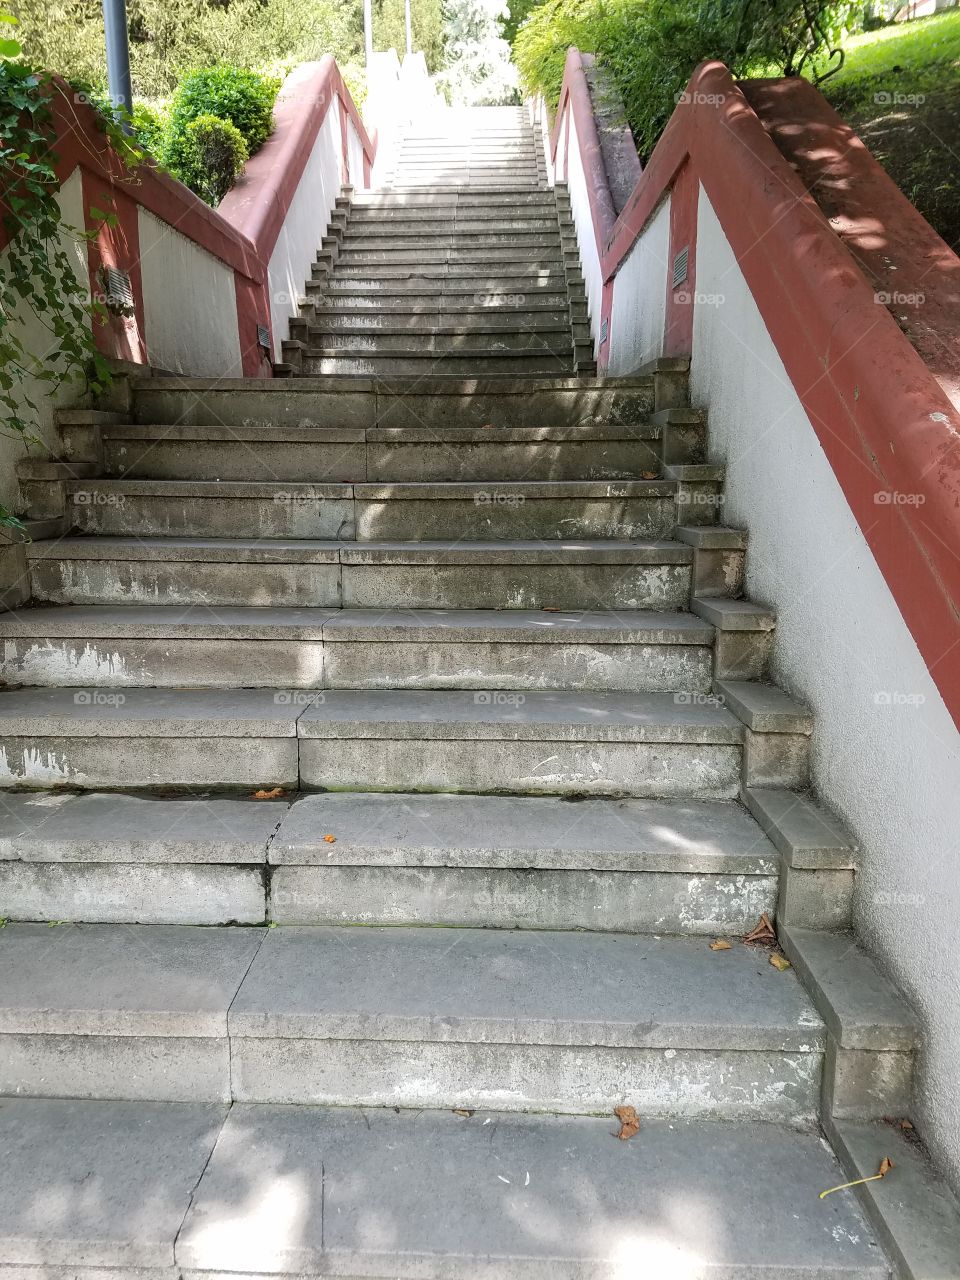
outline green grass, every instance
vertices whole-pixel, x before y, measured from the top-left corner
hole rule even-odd
[[[960,251],[960,8],[929,17],[894,25],[853,37],[844,42],[845,60],[842,70],[821,84],[820,89],[843,118],[856,130],[897,184],[953,249]]]

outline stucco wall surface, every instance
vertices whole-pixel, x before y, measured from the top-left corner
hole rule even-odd
[[[748,528],[747,592],[754,599],[777,607],[774,677],[815,712],[814,781],[819,794],[847,821],[862,849],[855,913],[858,934],[920,1012],[924,1025],[915,1120],[931,1150],[960,1190],[960,991],[956,958],[960,951],[960,738],[869,549],[785,371],[712,208],[701,189],[698,218],[698,293],[723,300],[696,306],[691,383],[693,403],[708,406],[712,460],[727,464],[725,523]]]
[[[623,262],[614,280],[610,327],[610,346],[608,373],[613,376],[628,375],[644,364],[662,355],[668,269],[670,228],[670,199],[667,195]]]

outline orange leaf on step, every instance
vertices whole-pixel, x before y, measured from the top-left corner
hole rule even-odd
[[[640,1120],[633,1106],[623,1105],[615,1108],[614,1113],[621,1123],[620,1131],[615,1135],[621,1140],[628,1140],[640,1131]]]
[[[323,841],[331,844],[336,842],[336,837],[332,834],[325,834],[323,837]]]
[[[731,943],[724,939],[718,939],[710,944],[710,949],[714,951],[723,951],[731,949]]]
[[[779,971],[784,971],[792,967],[790,962],[782,953],[774,951],[770,957],[770,964]]]
[[[744,943],[753,943],[772,944],[776,942],[776,935],[767,913],[763,913],[754,929],[742,939]]]
[[[285,789],[279,786],[269,790],[263,789],[254,792],[252,798],[256,800],[267,800],[280,798],[286,795]]]
[[[878,1169],[878,1176],[882,1178],[895,1167],[893,1161],[888,1157],[884,1157],[881,1162]]]

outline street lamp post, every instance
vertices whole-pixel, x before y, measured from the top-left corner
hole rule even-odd
[[[372,0],[364,0],[363,5],[364,40],[365,52],[365,62],[368,72],[371,66],[373,51],[372,24]]]
[[[411,0],[405,0],[405,23],[406,55],[412,54],[412,33],[411,10]]]
[[[128,36],[125,0],[102,0],[106,40],[106,49],[109,91],[114,108],[125,132],[130,133],[129,116],[133,108],[133,97],[129,57]]]

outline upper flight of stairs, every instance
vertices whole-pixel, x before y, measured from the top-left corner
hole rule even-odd
[[[567,195],[547,185],[544,161],[533,130],[521,108],[452,112],[452,119],[406,135],[388,185],[370,193],[347,193],[341,198],[284,349],[285,370],[297,375],[454,376],[595,373],[583,281]]]
[[[134,384],[131,413],[61,412],[62,459],[20,466],[34,540],[23,549],[32,601],[0,617],[0,1144],[0,1280],[281,1276],[821,1280],[947,1277],[960,1248],[952,1200],[895,1121],[909,1113],[918,1029],[913,1015],[849,931],[857,854],[852,838],[810,792],[811,713],[769,681],[775,613],[743,596],[747,533],[722,524],[723,468],[709,463],[707,413],[687,403],[687,360],[665,360],[627,380],[573,376],[573,338],[561,368],[504,371],[482,346],[425,370],[401,343],[382,367],[313,377],[329,358],[311,330],[340,316],[402,321],[415,339],[442,332],[450,276],[413,278],[394,255],[367,276],[345,275],[341,256],[311,295],[300,376],[266,382],[152,378]],[[409,137],[384,200],[393,226],[440,188],[498,225],[505,194],[499,168],[489,179],[483,117],[459,152]],[[492,129],[517,135],[512,200],[553,198],[530,160],[520,113],[491,113]],[[819,1191],[874,1172],[889,1155],[899,1176],[819,1200]],[[613,1107],[637,1108],[640,1134],[618,1143]],[[764,913],[777,926],[776,946],[743,943]],[[427,330],[400,281],[437,300]],[[347,231],[384,211],[352,201]]]

